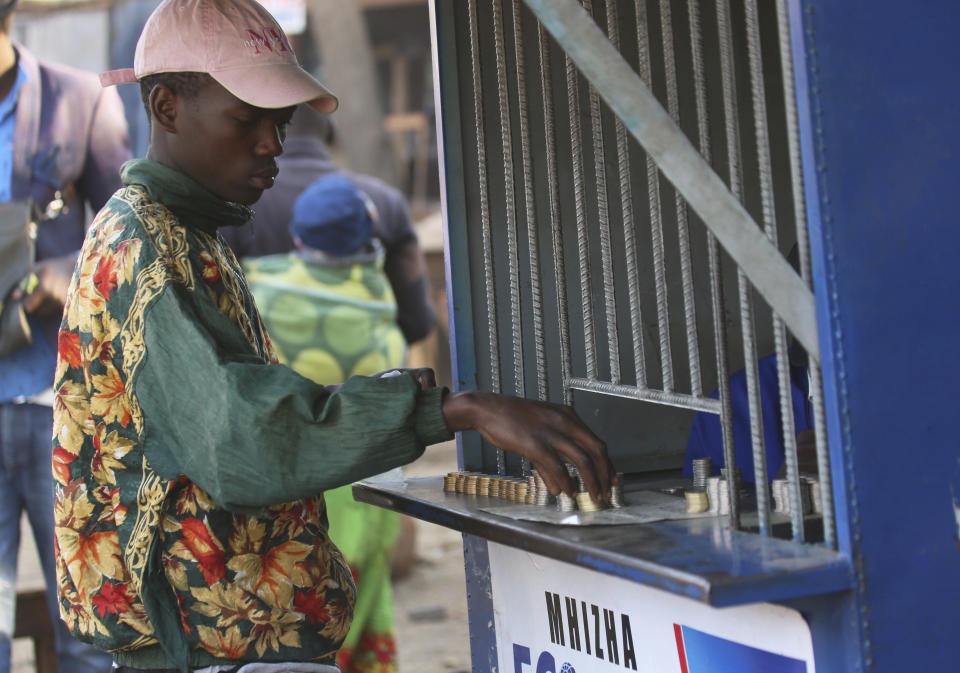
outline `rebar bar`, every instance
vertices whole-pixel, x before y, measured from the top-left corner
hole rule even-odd
[[[659,172],[653,158],[646,154],[647,181],[651,232],[651,248],[653,257],[662,379],[662,389],[668,393],[674,389],[674,382],[669,319],[669,309],[667,300],[665,258],[663,238]],[[638,66],[639,76],[648,86],[652,86],[652,77],[649,47],[650,36],[647,16],[646,3],[642,0],[635,0],[636,26],[638,49]]]
[[[489,207],[489,198],[487,178],[487,163],[483,122],[484,116],[477,16],[477,0],[468,0],[472,77],[472,83],[474,98],[474,118],[475,122],[479,201],[481,216],[481,232],[483,252],[484,281],[486,298],[488,338],[489,342],[491,390],[498,393],[501,389],[500,358],[496,309],[496,291],[492,249],[492,236]],[[505,458],[503,450],[498,447],[496,451],[496,465],[498,475],[503,476],[505,472]]]

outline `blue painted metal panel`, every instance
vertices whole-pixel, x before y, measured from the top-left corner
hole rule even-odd
[[[466,585],[469,610],[469,630],[472,671],[496,671],[498,666],[496,634],[493,609],[492,583],[487,540],[464,533],[463,537]]]
[[[430,4],[432,28],[435,85],[438,89],[437,104],[439,163],[440,169],[442,210],[445,227],[444,236],[444,253],[453,386],[456,391],[477,389],[477,379],[473,321],[473,302],[471,293],[467,236],[467,217],[463,178],[464,172],[461,150],[461,134],[459,97],[458,57],[452,3],[433,0]],[[478,436],[461,434],[457,436],[459,465],[479,464],[480,443]]]
[[[954,345],[958,325],[956,259],[960,246],[954,195],[960,170],[960,141],[958,128],[960,44],[954,34],[960,15],[960,5],[949,1],[905,5],[900,2],[809,0],[794,2],[794,16],[803,21],[810,115],[804,141],[813,161],[807,161],[812,244],[832,450],[840,500],[838,527],[842,549],[850,554],[858,578],[856,600],[860,657],[865,671],[955,670],[960,649],[956,626],[960,597],[960,552],[950,483],[960,454],[954,418],[960,356]]]

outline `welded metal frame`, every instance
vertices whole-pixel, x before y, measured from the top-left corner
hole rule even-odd
[[[710,147],[703,103],[703,70],[696,2],[689,2],[690,29],[698,99],[698,149],[678,126],[678,89],[670,1],[660,1],[659,11],[667,85],[665,110],[644,80],[651,81],[649,44],[651,37],[644,1],[634,1],[638,65],[636,72],[619,53],[620,36],[616,2],[604,0],[607,34],[594,23],[592,0],[524,0],[538,21],[540,86],[543,95],[550,208],[565,402],[574,389],[720,414],[726,465],[734,466],[724,313],[717,240],[736,263],[754,468],[757,484],[767,484],[755,337],[754,288],[772,305],[787,479],[794,539],[803,542],[804,529],[787,354],[787,325],[807,350],[817,384],[819,352],[809,274],[793,272],[778,248],[756,0],[744,3],[763,227],[757,225],[742,204],[741,162],[728,0],[716,1],[722,67],[729,189],[709,165]],[[512,10],[505,14],[503,0],[491,0],[495,88],[502,169],[488,165],[485,119],[493,106],[485,97],[481,63],[478,0],[467,0],[470,64],[485,307],[490,388],[500,392],[505,374],[501,370],[500,330],[509,329],[512,393],[525,395],[524,341],[519,254],[518,191],[522,191],[529,268],[538,396],[546,399],[544,319],[533,186],[523,33],[519,1],[506,0]],[[561,238],[556,222],[557,156],[545,29],[564,50],[580,295],[582,307],[584,371],[576,376],[571,367]],[[636,264],[627,132],[639,141],[646,153],[649,214],[655,276],[661,386],[648,386],[636,280],[630,272]],[[621,382],[615,274],[613,268],[601,97],[615,115],[615,131],[636,384]],[[707,226],[719,400],[703,397],[687,216],[688,201]],[[670,306],[665,282],[660,172],[675,186],[673,207],[678,236],[690,393],[676,391],[670,340]],[[488,181],[502,179],[508,279],[509,325],[505,328],[499,318]],[[584,136],[590,135],[596,199],[596,241],[588,232]],[[829,475],[820,483],[826,545],[836,548]],[[603,321],[595,320],[591,247],[599,242]],[[770,499],[767,487],[755,489],[761,535],[771,534]],[[510,91],[504,23],[511,19],[516,86]],[[597,324],[606,325],[607,379],[599,377]],[[741,526],[737,488],[727,488],[729,520],[733,528]],[[818,463],[829,474],[825,433],[819,432]],[[785,82],[791,81],[790,49],[780,49]],[[505,455],[496,448],[496,473],[506,474]],[[587,110],[581,115],[581,72],[587,85]],[[823,414],[822,394],[818,387],[813,390],[815,412]],[[520,154],[522,184],[517,184],[513,167]],[[793,151],[793,176],[800,175],[799,154]],[[511,95],[517,96],[517,123],[511,115]],[[802,192],[802,180],[793,189],[794,201]],[[787,106],[795,120],[792,91]],[[589,118],[589,131],[581,126],[581,118]],[[527,474],[530,466],[524,461],[520,473]],[[515,131],[519,137],[520,153],[515,148]],[[797,229],[805,236],[804,222]]]
[[[950,192],[950,181],[958,172],[954,121],[950,117],[960,89],[949,86],[948,66],[960,57],[956,44],[935,27],[956,25],[960,10],[943,8],[905,15],[899,2],[875,2],[868,17],[832,0],[780,0],[777,7],[780,26],[789,25],[794,68],[783,77],[788,93],[796,92],[796,119],[788,105],[788,124],[793,178],[794,204],[797,222],[810,222],[810,249],[800,236],[800,276],[815,288],[821,356],[809,369],[815,388],[824,385],[815,424],[818,446],[831,436],[830,461],[820,463],[821,488],[835,499],[837,546],[854,573],[854,590],[784,601],[805,614],[813,634],[818,671],[894,671],[927,668],[945,671],[956,662],[955,609],[960,602],[955,543],[958,536],[949,494],[950,471],[956,471],[955,434],[949,420],[955,391],[943,371],[958,371],[956,350],[943,340],[957,321],[941,308],[950,302],[952,271],[945,273],[944,250],[958,245],[958,232],[945,221],[950,211],[937,197]],[[457,142],[443,143],[449,180],[445,189],[450,273],[451,309],[458,386],[469,388],[477,385],[471,298],[458,265],[465,263],[462,170]],[[921,199],[895,188],[877,168],[888,151],[908,167]],[[441,127],[447,138],[459,138],[456,96],[445,96]],[[491,588],[480,566],[468,576],[472,621],[475,602]],[[895,223],[907,217],[937,235],[929,239],[899,236]],[[471,632],[475,647],[496,648],[486,622]],[[900,137],[911,137],[924,152],[915,155],[884,146]],[[482,450],[475,437],[462,439],[461,465]],[[441,40],[434,50],[447,65],[456,59],[456,45]],[[449,92],[457,90],[456,74],[439,66],[437,82]],[[482,538],[470,536],[470,551],[483,567]],[[439,6],[437,32],[443,34],[449,2],[433,0]],[[922,446],[924,460],[903,461],[903,449]],[[924,564],[905,564],[901,555],[911,549],[923,554]],[[896,352],[909,348],[902,361],[879,360],[879,352]],[[889,483],[912,495],[891,502]],[[924,293],[904,292],[903,278],[910,278]],[[897,258],[898,275],[877,267]],[[908,324],[888,322],[890,314],[909,316]],[[889,418],[918,419],[892,427]],[[883,207],[864,207],[866,194]],[[912,391],[910,396],[890,396],[897,388]],[[904,40],[891,43],[888,36],[902,33]],[[474,657],[475,670],[484,670],[482,660]],[[870,235],[877,230],[893,233],[890,237]],[[924,134],[914,135],[922,116]],[[914,377],[927,376],[919,388]]]

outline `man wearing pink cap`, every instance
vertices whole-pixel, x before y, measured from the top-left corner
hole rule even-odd
[[[452,393],[434,385],[430,369],[386,377],[354,377],[339,386],[320,386],[279,363],[236,260],[216,230],[248,222],[251,206],[274,181],[286,124],[296,104],[307,103],[325,113],[336,109],[336,98],[298,66],[285,35],[271,16],[252,0],[166,0],[151,14],[138,43],[133,70],[105,74],[105,83],[139,81],[151,124],[149,158],[124,165],[122,187],[99,213],[84,244],[68,296],[59,338],[54,430],[55,519],[61,612],[74,635],[111,652],[120,671],[333,672],[337,651],[350,625],[356,589],[347,564],[327,535],[323,491],[409,463],[429,444],[451,438],[452,433],[473,428],[492,443],[531,459],[554,492],[574,490],[561,461],[574,462],[595,498],[607,495],[612,468],[604,446],[569,408],[479,392]]]

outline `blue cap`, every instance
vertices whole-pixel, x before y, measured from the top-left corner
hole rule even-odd
[[[373,220],[367,197],[360,191],[352,180],[342,175],[330,175],[318,179],[306,188],[295,201],[289,233],[301,241],[304,246],[336,256],[350,255],[364,246],[370,239],[373,227]]]

